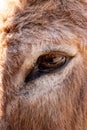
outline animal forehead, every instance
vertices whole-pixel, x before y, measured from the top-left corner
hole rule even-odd
[[[35,0],[31,1],[27,0],[27,3],[21,11],[21,9],[16,12],[13,17],[12,22],[9,22],[9,18],[6,25],[8,29],[8,23],[11,23],[11,25],[10,29],[12,34],[10,38],[11,38],[13,43],[16,41],[18,41],[15,43],[28,43],[26,42],[34,43],[38,42],[39,39],[39,43],[45,41],[49,40],[49,42],[56,39],[60,42],[67,40],[66,41],[71,39],[78,35],[86,38],[85,36],[87,33],[87,25],[86,27],[87,21],[87,16],[86,14],[87,10],[86,5],[84,5],[81,1],[77,0],[76,1],[76,2],[73,0],[43,0]],[[9,33],[8,31],[7,33]],[[51,43],[53,43],[52,41]],[[31,3],[33,4],[30,4]]]
[[[24,26],[24,28],[33,28],[33,26],[41,26],[39,27],[49,24],[49,25],[54,21],[63,21],[69,24],[72,24],[77,26],[84,27],[85,29],[87,22],[83,22],[86,21],[87,21],[87,14],[86,16],[87,9],[87,5],[84,5],[84,1],[83,3],[78,0],[76,0],[76,2],[73,0],[43,0],[45,1],[41,0],[36,0],[30,1],[32,0],[28,1],[27,2],[25,5],[23,10],[18,13],[13,17],[15,17],[14,20],[14,25],[15,25],[19,24],[21,27]],[[20,24],[21,22],[21,26]]]

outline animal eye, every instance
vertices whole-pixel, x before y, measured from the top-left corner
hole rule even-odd
[[[63,66],[66,62],[68,58],[62,54],[61,54],[54,52],[52,53],[46,54],[39,57],[37,62],[38,70],[38,71],[43,72],[49,72],[59,68]]]
[[[31,80],[33,80],[41,76],[41,75],[55,71],[56,69],[60,69],[61,68],[66,64],[70,57],[69,57],[64,54],[57,52],[50,52],[50,53],[42,55],[38,58],[36,63],[34,67],[33,67],[31,71],[27,76],[25,79],[25,81],[26,83],[30,81]]]

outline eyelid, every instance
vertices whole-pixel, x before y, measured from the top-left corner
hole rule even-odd
[[[69,45],[64,45],[66,46],[62,45],[64,46],[59,46],[59,51],[67,53],[68,55],[73,57],[74,56],[77,54],[77,48],[75,46]]]
[[[63,44],[64,45],[60,44],[62,45],[57,45],[47,46],[47,48],[43,50],[41,55],[48,53],[52,51],[53,52],[58,52],[62,54],[64,54],[68,56],[74,57],[77,53],[78,52],[77,47],[73,45]]]

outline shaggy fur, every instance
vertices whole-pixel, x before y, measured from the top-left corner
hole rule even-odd
[[[0,130],[87,130],[87,1],[85,0],[22,0],[0,0]],[[26,83],[24,82],[27,75],[34,66],[39,56],[52,51],[56,51],[72,57],[72,60],[61,69],[54,71],[55,72],[45,74],[34,80],[30,81]]]

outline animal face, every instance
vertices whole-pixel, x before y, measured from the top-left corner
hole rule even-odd
[[[87,130],[87,88],[86,82],[87,78],[87,42],[87,5],[87,1],[75,0],[77,1],[71,0],[42,0],[24,1],[24,2],[16,0],[14,1],[6,0],[8,1],[3,2],[1,10],[0,19],[0,25],[1,23],[0,32],[0,81],[0,119],[1,121],[0,126],[0,130]]]

